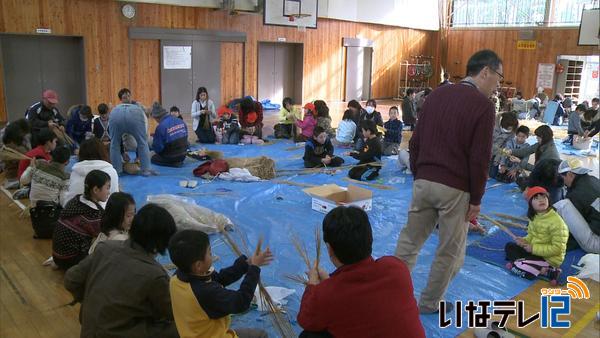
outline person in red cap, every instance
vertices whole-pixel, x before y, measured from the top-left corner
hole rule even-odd
[[[221,110],[221,116],[218,125],[218,127],[222,135],[221,144],[238,144],[240,140],[240,128],[238,120],[235,116],[230,109],[225,107],[225,108]]]
[[[36,144],[36,139],[41,129],[49,128],[51,129],[58,128],[64,131],[64,126],[65,120],[56,106],[59,102],[57,93],[54,90],[48,89],[43,92],[41,101],[35,103],[28,108],[25,114],[25,116],[29,121],[31,125],[32,144]]]
[[[513,273],[527,279],[534,279],[539,276],[545,276],[555,282],[560,272],[560,268],[565,256],[567,243],[569,236],[569,230],[563,220],[550,203],[550,198],[547,190],[539,186],[528,188],[526,195],[529,207],[528,212],[529,223],[526,236],[517,238],[512,242],[507,243],[505,247],[506,259],[510,261],[507,266]]]
[[[293,117],[295,121],[295,125],[302,130],[300,135],[298,135],[295,141],[298,142],[304,142],[312,138],[313,133],[314,129],[317,124],[316,115],[316,108],[314,104],[309,102],[305,104],[303,108],[304,110],[304,120],[299,120]]]

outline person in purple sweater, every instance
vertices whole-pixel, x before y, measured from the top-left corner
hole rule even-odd
[[[467,64],[467,77],[456,85],[439,87],[429,95],[423,106],[419,121],[409,143],[410,155],[410,167],[415,179],[411,204],[408,214],[408,220],[399,237],[395,255],[406,262],[409,268],[413,269],[419,250],[439,223],[439,242],[435,258],[432,264],[428,282],[420,297],[419,308],[421,313],[437,313],[445,293],[450,282],[463,265],[468,228],[467,222],[478,215],[487,177],[488,165],[491,158],[492,138],[495,114],[493,105],[489,98],[503,77],[502,61],[492,50],[483,50],[472,55]],[[452,311],[451,303],[446,304],[446,311]]]

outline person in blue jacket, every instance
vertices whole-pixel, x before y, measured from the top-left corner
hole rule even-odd
[[[88,105],[78,105],[71,110],[71,114],[66,126],[66,131],[69,136],[75,141],[77,145],[84,141],[88,135],[91,135],[92,129],[92,121],[93,115],[91,109]]]
[[[187,127],[184,121],[171,115],[156,101],[152,106],[151,116],[159,123],[155,130],[152,146],[152,150],[156,153],[151,157],[151,163],[162,166],[181,167],[185,158],[189,144]]]

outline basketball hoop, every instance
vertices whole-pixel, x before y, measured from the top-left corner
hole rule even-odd
[[[298,13],[299,14],[295,14],[289,15],[289,21],[292,22],[296,22],[297,28],[299,32],[305,32],[306,30],[306,26],[305,19],[311,17],[311,15],[310,14],[306,14]]]

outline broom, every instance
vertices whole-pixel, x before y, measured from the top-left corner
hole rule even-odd
[[[285,184],[293,186],[304,187],[314,187],[317,185],[312,184],[296,182],[285,180],[272,180],[271,182],[279,184]]]
[[[528,229],[528,227],[524,225],[517,223],[501,220],[497,220],[498,222],[511,227],[526,230]]]
[[[480,216],[497,226],[503,231],[507,234],[514,240],[516,240],[518,237],[510,230],[504,225],[500,223],[495,220],[484,214],[480,214]]]
[[[53,128],[52,130],[58,137],[63,139],[69,146],[73,146],[75,143],[75,141],[67,134],[62,130],[59,128]]]
[[[290,151],[301,149],[305,147],[305,145],[300,145],[302,146],[298,145],[300,146],[294,146],[286,148],[283,150]]]
[[[527,222],[528,224],[529,220],[526,218],[522,217],[518,217],[507,214],[496,212],[493,213],[493,214],[499,217],[509,219],[516,221],[520,221]]]
[[[305,277],[301,275],[297,274],[285,274],[283,277],[292,281],[293,282],[300,284],[307,285],[308,283],[308,279]]]
[[[292,337],[296,335],[288,319],[284,315],[281,309],[278,308],[260,280],[258,284],[261,301],[265,304],[269,311],[270,318],[274,326],[279,332],[282,337]],[[227,244],[237,256],[241,256],[242,252],[226,231],[222,232]],[[259,240],[256,251],[260,252],[260,245],[263,240]]]
[[[343,180],[353,183],[367,186],[372,187],[377,189],[386,190],[395,190],[395,188],[394,187],[385,185],[379,184],[370,183],[352,179],[348,177],[344,177]]]
[[[17,161],[24,160],[32,160],[32,158],[27,156],[24,154],[20,152],[5,145],[3,145],[1,150],[0,151],[1,156],[6,160],[19,160]]]
[[[303,260],[308,270],[312,269],[311,268],[311,264],[305,244],[302,241],[297,235],[293,234],[292,237],[292,244]]]
[[[327,168],[319,167],[314,168],[291,169],[284,169],[276,170],[277,174],[283,176],[282,172],[283,173],[318,173],[322,171],[322,170]],[[368,166],[382,166],[382,162],[369,162],[369,163],[349,165],[335,167],[333,168],[337,170],[350,169],[357,167]]]
[[[315,266],[317,266],[318,267],[320,262],[321,248],[321,232],[318,226],[315,229],[315,235],[316,249],[316,253]]]
[[[296,250],[300,255],[308,269],[309,270],[313,269],[312,268],[311,264],[306,247],[303,242],[299,239],[297,235],[292,235],[292,242]],[[318,267],[319,265],[321,253],[321,233],[318,225],[315,229],[316,254],[315,259],[314,266]],[[306,285],[308,283],[308,279],[302,275],[286,274],[284,277],[293,281],[299,283]]]

